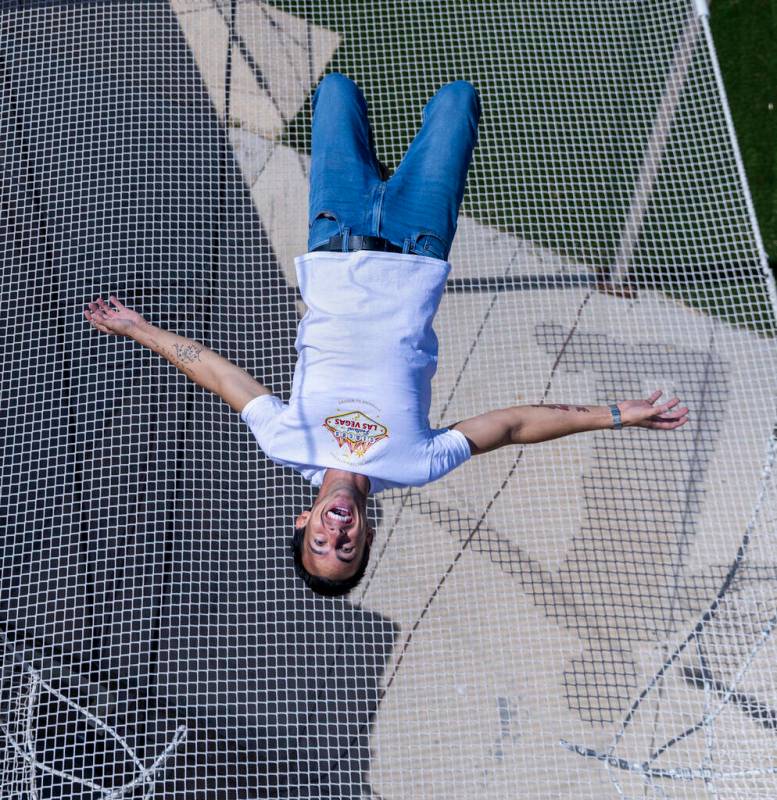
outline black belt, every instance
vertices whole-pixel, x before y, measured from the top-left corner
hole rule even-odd
[[[355,251],[362,250],[394,252],[401,253],[404,249],[396,245],[385,239],[379,237],[351,235],[348,239],[347,251]],[[327,242],[314,248],[313,251],[343,251],[343,237],[340,235],[335,235]]]

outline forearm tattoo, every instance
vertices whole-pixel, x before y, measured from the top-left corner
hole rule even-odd
[[[174,346],[177,362],[182,365],[196,361],[200,361],[200,354],[204,348],[200,345],[196,344],[191,344],[183,345],[175,344]]]
[[[563,404],[532,404],[532,407],[539,408],[546,408],[559,410],[566,411],[574,410],[579,412],[590,413],[590,409],[586,407],[576,406],[571,406]]]

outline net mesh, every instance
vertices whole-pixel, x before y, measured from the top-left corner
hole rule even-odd
[[[4,416],[0,582],[0,798],[503,798],[773,798],[777,793],[775,488],[772,469],[777,371],[774,290],[766,270],[701,3],[681,0],[491,0],[485,2],[313,0],[10,1],[0,4],[2,211],[2,401]],[[442,83],[464,77],[479,87],[485,112],[452,257],[453,270],[436,324],[441,346],[431,419],[436,426],[516,402],[607,402],[660,389],[679,394],[692,409],[692,423],[668,436],[642,430],[603,432],[480,456],[434,485],[382,494],[370,503],[378,531],[367,576],[346,600],[314,597],[294,578],[286,549],[292,521],[313,496],[305,481],[266,461],[238,416],[138,345],[93,332],[80,315],[87,299],[114,293],[153,322],[209,345],[288,398],[300,313],[292,257],[305,251],[310,96],[321,75],[335,68],[357,80],[368,98],[380,159],[395,167],[419,124],[422,105]]]

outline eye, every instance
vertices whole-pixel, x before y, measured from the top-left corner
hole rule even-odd
[[[326,544],[326,540],[320,539],[314,539],[314,544],[317,546],[323,546]]]

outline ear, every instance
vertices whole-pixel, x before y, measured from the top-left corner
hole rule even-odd
[[[366,533],[366,540],[369,546],[372,546],[373,541],[375,533],[375,529],[371,527],[368,527]]]
[[[295,527],[298,529],[302,528],[306,526],[311,514],[311,510],[303,510],[297,517],[295,521]]]

